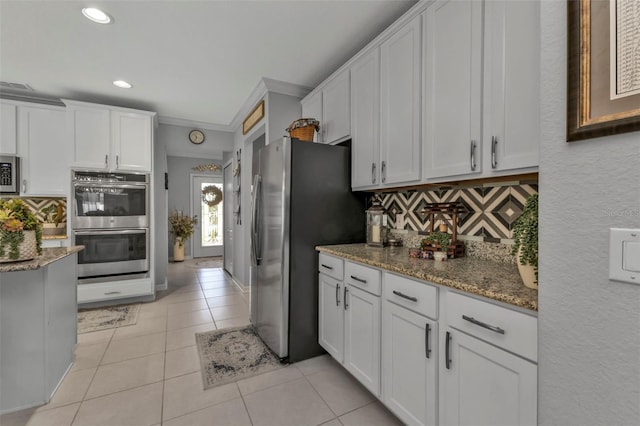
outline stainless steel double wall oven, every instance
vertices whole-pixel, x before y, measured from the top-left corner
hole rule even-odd
[[[149,252],[149,175],[100,172],[76,171],[73,174],[73,211],[72,226],[76,245],[84,245],[85,249],[78,254],[78,277],[80,283],[89,283],[147,277],[150,267]]]

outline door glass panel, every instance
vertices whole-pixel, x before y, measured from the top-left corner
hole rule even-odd
[[[219,246],[223,245],[223,202],[222,198],[223,190],[223,185],[219,183],[202,182],[201,185],[202,200],[201,201],[201,216],[202,220],[201,225],[201,239],[203,247],[215,246]]]

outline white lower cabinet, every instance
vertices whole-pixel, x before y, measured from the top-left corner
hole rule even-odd
[[[445,425],[491,425],[520,426],[537,424],[537,365],[524,359],[454,329],[448,328],[443,333],[443,343],[444,349],[441,372],[441,405],[440,424]]]
[[[382,355],[383,387],[382,395],[384,404],[407,425],[435,425],[437,409],[437,377],[438,355],[437,347],[438,335],[437,323],[405,308],[385,300],[382,309],[382,331],[383,351]]]
[[[344,324],[344,318],[341,300],[342,299],[343,283],[322,273],[319,273],[319,344],[335,359],[340,362],[343,362]]]

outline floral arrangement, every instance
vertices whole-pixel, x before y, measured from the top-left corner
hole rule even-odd
[[[169,217],[169,222],[172,234],[177,238],[175,239],[181,243],[188,239],[194,232],[194,228],[197,223],[197,216],[191,217],[187,215],[183,215],[182,213],[174,212]]]
[[[38,254],[42,253],[41,242],[42,244],[42,229],[41,224],[37,217],[21,199],[11,199],[7,200],[0,200],[0,256],[6,256],[7,245],[9,249],[8,253],[9,259],[16,260],[20,258],[20,244],[24,241],[25,237],[24,231],[35,231],[37,252]]]
[[[519,218],[515,222],[513,230],[513,235],[514,243],[512,249],[512,254],[517,257],[520,250],[518,261],[523,265],[533,265],[535,273],[535,281],[537,284],[538,275],[538,194],[532,194],[526,201],[522,212]]]

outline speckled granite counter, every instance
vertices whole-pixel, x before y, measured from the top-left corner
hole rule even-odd
[[[16,262],[0,263],[0,273],[5,272],[13,272],[20,271],[35,270],[48,265],[70,255],[77,253],[84,249],[84,246],[79,246],[44,248],[42,250],[42,254],[34,259],[29,261],[20,261]]]
[[[457,259],[450,259],[444,262],[412,258],[408,257],[408,249],[404,247],[387,247],[383,249],[368,247],[364,244],[349,244],[345,245],[319,246],[315,250],[383,269],[467,292],[535,311],[538,309],[538,291],[525,287],[520,278],[516,265],[496,262],[470,257],[465,257]]]

